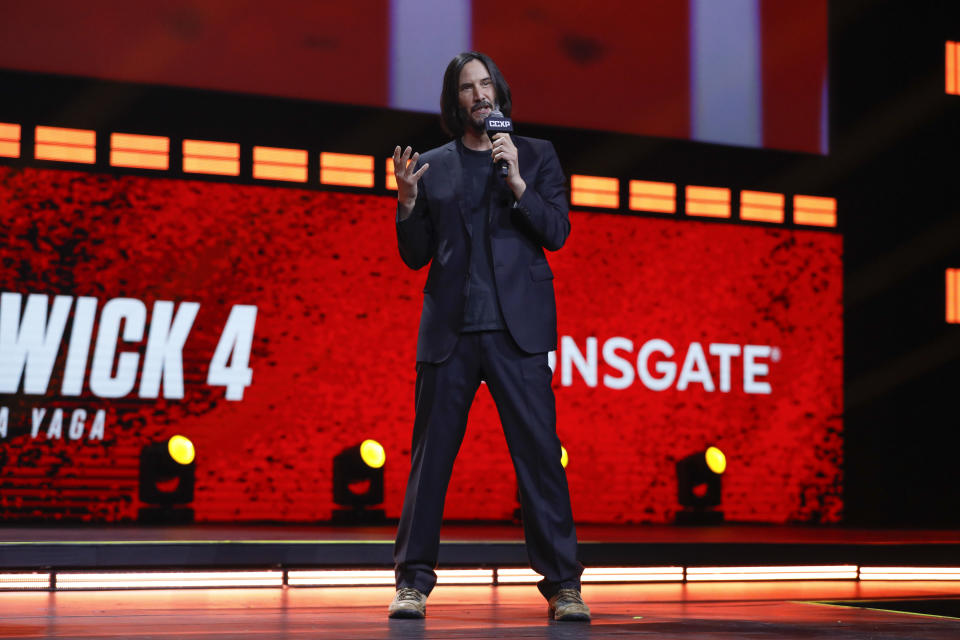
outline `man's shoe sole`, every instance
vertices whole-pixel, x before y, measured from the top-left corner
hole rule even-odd
[[[425,613],[414,609],[400,609],[389,613],[389,618],[394,619],[421,619],[425,618]]]
[[[548,615],[552,620],[563,622],[588,622],[592,620],[590,614],[584,613],[570,613],[560,617],[556,617],[556,611],[548,608]]]

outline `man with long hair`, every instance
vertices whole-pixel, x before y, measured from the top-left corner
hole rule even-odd
[[[469,408],[482,380],[486,382],[497,407],[517,476],[528,555],[532,568],[544,577],[537,586],[548,601],[548,612],[555,620],[590,620],[590,614],[580,595],[581,566],[576,557],[576,536],[556,425],[556,412],[547,353],[556,348],[557,336],[553,276],[543,250],[560,250],[570,231],[564,176],[551,142],[501,133],[488,138],[484,119],[497,109],[509,117],[512,108],[510,89],[495,63],[483,53],[467,52],[454,57],[445,71],[441,99],[442,125],[453,141],[421,155],[396,146],[393,159],[398,188],[397,233],[400,257],[413,270],[429,264],[417,345],[417,372],[411,469],[395,547],[397,593],[389,608],[390,617],[424,617],[427,597],[434,586],[444,501],[455,458],[463,438]],[[507,174],[502,177],[498,164],[506,162]]]

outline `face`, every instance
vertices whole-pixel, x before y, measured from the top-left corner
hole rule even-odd
[[[461,71],[459,81],[459,106],[464,123],[471,127],[475,131],[484,131],[484,120],[493,109],[496,99],[496,92],[493,82],[487,69],[481,61],[474,59],[465,64]]]

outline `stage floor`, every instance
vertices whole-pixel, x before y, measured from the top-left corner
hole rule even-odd
[[[0,638],[55,638],[246,639],[303,638],[374,639],[601,638],[649,637],[664,640],[684,638],[773,640],[818,639],[844,640],[914,638],[951,640],[960,637],[960,619],[823,604],[832,600],[859,600],[867,607],[880,607],[884,600],[911,598],[960,598],[960,584],[925,582],[870,584],[843,582],[601,585],[586,585],[583,593],[595,616],[592,624],[550,622],[546,619],[545,604],[533,586],[468,587],[438,586],[429,599],[427,620],[387,620],[386,607],[394,591],[389,587],[343,588],[227,589],[30,593],[0,594]]]
[[[48,567],[57,570],[82,568],[217,567],[391,567],[395,526],[369,527],[208,525],[172,527],[148,527],[136,525],[47,527],[9,526],[0,528],[0,568],[25,569]],[[820,527],[727,524],[722,526],[694,527],[656,525],[578,526],[580,560],[588,566],[832,565],[838,564],[922,566],[960,566],[960,530],[887,530]],[[450,525],[443,526],[439,564],[446,567],[523,566],[528,562],[521,527],[505,525]]]
[[[685,526],[654,524],[635,524],[613,525],[577,524],[578,540],[583,543],[691,543],[866,544],[960,544],[960,529],[894,529],[860,528],[820,525],[807,526],[733,523],[711,526]],[[110,524],[4,525],[0,530],[0,542],[84,542],[107,541],[117,542],[156,541],[336,541],[393,542],[396,524],[377,526],[333,526],[325,524],[196,524],[184,526],[152,526],[129,523]],[[505,523],[444,523],[441,533],[444,540],[454,542],[523,542],[522,526]]]

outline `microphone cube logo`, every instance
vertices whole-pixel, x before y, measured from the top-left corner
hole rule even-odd
[[[485,127],[487,131],[513,132],[512,122],[509,118],[489,116],[485,120]]]

